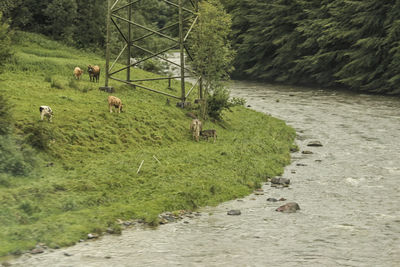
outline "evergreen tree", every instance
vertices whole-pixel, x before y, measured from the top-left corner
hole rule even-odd
[[[349,37],[351,40],[351,44],[346,55],[350,60],[335,74],[339,81],[353,88],[375,92],[382,92],[387,90],[384,77],[387,70],[387,66],[390,62],[389,52],[389,48],[385,40],[387,34],[386,29],[390,26],[390,22],[385,18],[397,0],[387,1],[364,0],[358,1],[346,2],[341,11],[346,9],[353,12],[347,24],[337,30],[349,33]],[[341,21],[342,16],[336,18]]]

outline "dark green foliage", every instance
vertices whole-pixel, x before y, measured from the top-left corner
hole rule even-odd
[[[88,1],[66,0],[46,0],[42,1],[26,0],[25,1],[19,0],[13,1],[5,0],[0,3],[0,12],[3,11],[6,18],[12,20],[11,26],[16,29],[40,33],[49,36],[54,39],[63,41],[79,48],[84,48],[93,51],[103,51],[105,46],[106,26],[107,1],[87,0]],[[160,28],[176,22],[177,8],[157,0],[137,1],[133,7],[134,13],[133,17],[136,22],[154,29]],[[155,34],[141,43],[144,47],[153,49],[158,48],[165,44],[165,40]],[[113,46],[119,49],[123,39],[116,33],[111,36]],[[141,36],[149,32],[137,27],[133,27],[133,38]],[[127,23],[116,20],[121,30],[126,34],[127,30]],[[118,2],[117,7],[121,7],[132,1],[122,0]],[[143,54],[141,50],[135,49],[135,56]],[[112,27],[112,32],[117,33],[116,28]],[[126,9],[124,9],[125,14],[121,14],[117,14],[126,17]],[[172,34],[177,34],[177,32],[172,32]]]
[[[10,36],[11,34],[9,30],[9,25],[4,22],[2,22],[2,14],[0,9],[0,73],[2,72],[2,68],[7,60],[11,57],[12,54],[11,49],[11,40]]]
[[[234,56],[234,51],[232,50],[229,38],[231,22],[231,18],[226,12],[218,1],[210,0],[201,2],[199,6],[199,17],[198,22],[194,28],[193,33],[188,42],[193,59],[191,66],[202,78],[205,101],[206,105],[202,105],[201,110],[202,118],[206,119],[208,116],[216,120],[221,120],[221,112],[230,107],[229,98],[229,91],[225,89],[222,81],[229,79],[229,72],[233,70],[232,63]]]
[[[207,108],[208,116],[214,120],[218,121],[222,120],[222,112],[225,110],[229,110],[233,105],[229,100],[229,92],[226,88],[222,87],[216,87],[212,92],[207,98]]]
[[[256,79],[289,83],[314,84],[326,87],[335,86],[341,86],[364,91],[394,94],[400,94],[399,56],[400,28],[400,3],[394,0],[386,1],[367,0],[363,1],[346,1],[338,0],[334,1],[298,0],[291,1],[279,0],[264,1],[246,0],[224,0],[223,2],[233,17],[234,47],[238,52],[235,62],[236,71],[234,76]]]
[[[6,135],[10,133],[12,125],[12,119],[10,110],[11,106],[8,103],[5,98],[1,93],[0,96],[0,135]]]
[[[67,42],[72,44],[73,40],[74,30],[76,30],[76,26],[74,24],[77,18],[78,13],[77,8],[77,4],[75,1],[67,0],[52,0],[43,11],[43,15],[46,15],[49,30],[48,31],[50,35],[55,39],[67,41]],[[83,1],[86,3],[88,1]]]
[[[26,136],[26,142],[31,145],[31,146],[40,150],[46,150],[49,148],[51,140],[52,140],[53,134],[52,128],[46,120],[42,121],[40,121],[33,123],[28,124],[24,127],[23,131],[25,132]]]
[[[25,145],[16,141],[14,137],[11,135],[13,128],[13,120],[12,115],[11,106],[5,99],[1,94],[0,97],[0,173],[6,173],[11,174],[15,176],[24,175],[28,174],[31,169],[34,166],[35,162],[32,149]],[[1,181],[0,183],[4,185]]]

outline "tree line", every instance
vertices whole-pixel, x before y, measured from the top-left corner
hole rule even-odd
[[[325,87],[344,87],[356,90],[378,93],[400,94],[400,1],[392,0],[277,0],[261,1],[255,0],[222,0],[226,8],[233,18],[232,37],[237,54],[235,61],[235,77],[296,84],[312,84]]]
[[[74,46],[80,48],[102,51],[104,50],[106,39],[106,25],[107,1],[88,0],[84,1],[70,0],[43,0],[39,1],[31,0],[3,0],[0,4],[0,12],[3,13],[3,22],[7,22],[12,29],[34,32],[43,34],[52,38]],[[139,1],[135,6],[137,10],[133,12],[134,20],[141,24],[151,28],[164,27],[173,18],[174,8],[162,1],[154,0]],[[132,1],[124,0],[118,1],[118,6],[122,6]],[[117,43],[119,37],[113,34],[111,42]],[[120,27],[125,32],[127,28],[127,23],[121,23]]]
[[[325,87],[344,87],[362,91],[391,94],[400,94],[400,75],[397,70],[400,66],[400,0],[274,0],[265,1],[251,0],[220,0],[232,18],[232,32],[230,36],[236,54],[234,62],[235,70],[231,75],[235,78],[241,78],[293,84],[314,85]],[[51,37],[74,45],[79,48],[104,51],[105,41],[105,16],[107,8],[107,1],[45,0],[41,1],[27,0],[3,0],[0,4],[0,11],[3,15],[2,22],[10,24],[11,28],[42,33]],[[133,14],[136,21],[153,28],[162,28],[176,21],[176,9],[163,1],[153,0],[139,1],[141,11]],[[165,45],[164,41],[156,36],[146,40],[149,47]],[[116,34],[111,41],[116,44],[121,41]],[[126,25],[122,25],[121,29],[126,32]],[[120,3],[128,3],[128,0],[121,0]]]

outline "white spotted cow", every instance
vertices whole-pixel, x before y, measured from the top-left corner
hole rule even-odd
[[[40,106],[39,110],[40,112],[41,120],[43,120],[45,115],[47,117],[49,122],[53,121],[52,120],[53,113],[52,109],[48,106]]]

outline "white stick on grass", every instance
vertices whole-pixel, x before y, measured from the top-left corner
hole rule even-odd
[[[137,171],[137,175],[138,174],[144,162],[144,161],[143,159]]]

